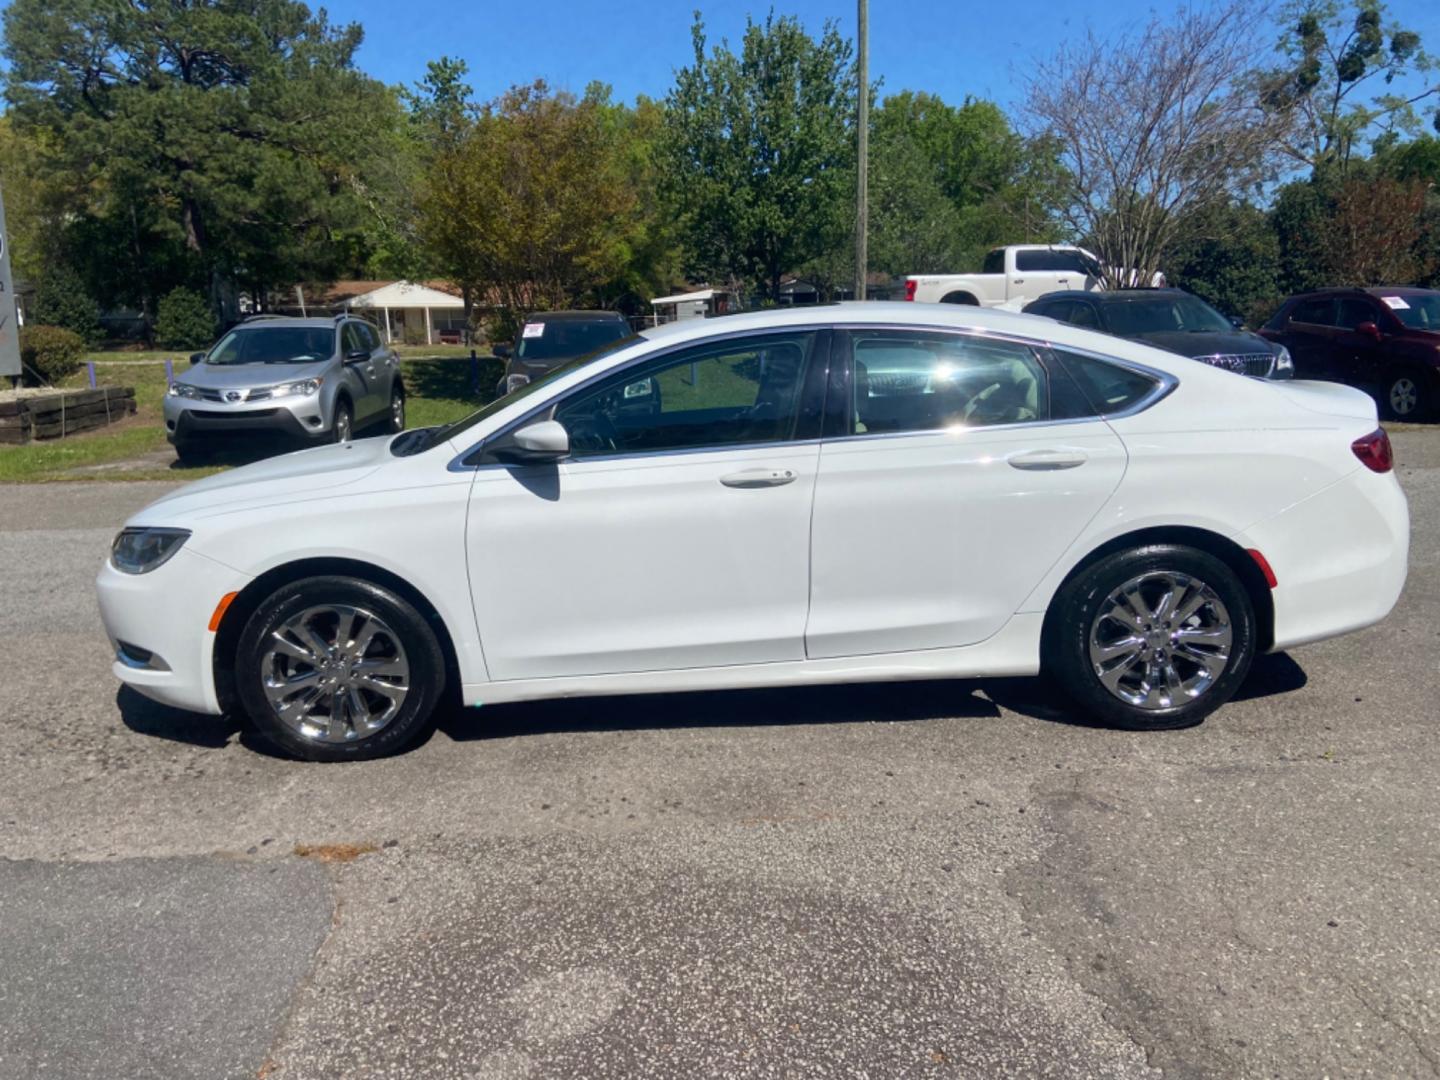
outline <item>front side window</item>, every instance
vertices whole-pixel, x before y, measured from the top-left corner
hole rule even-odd
[[[1095,310],[1091,304],[1083,301],[1074,303],[1072,312],[1068,321],[1076,326],[1089,329],[1100,329],[1099,319]]]
[[[789,440],[794,437],[805,378],[816,336],[814,331],[746,338],[687,349],[627,369],[575,393],[557,407],[554,418],[567,429],[573,457],[705,448]]]
[[[205,363],[213,365],[270,364],[289,364],[308,363],[328,359],[333,353],[335,330],[323,327],[281,327],[252,327],[234,330],[225,336],[206,357]]]
[[[1048,418],[1048,389],[1046,371],[1034,351],[1026,345],[958,334],[852,330],[850,335],[853,364],[850,434],[877,434],[934,431],[948,428],[1031,422]]]
[[[1367,322],[1376,323],[1379,318],[1379,314],[1370,302],[1363,299],[1346,297],[1339,301],[1336,323],[1340,327],[1352,330]]]

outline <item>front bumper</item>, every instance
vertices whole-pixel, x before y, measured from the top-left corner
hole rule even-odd
[[[167,397],[163,407],[167,438],[171,443],[252,436],[261,436],[312,439],[328,434],[330,427],[318,395],[285,404],[270,404],[263,406],[235,406]]]
[[[183,547],[171,559],[149,574],[133,575],[119,572],[107,560],[97,578],[97,594],[102,621],[116,656],[112,671],[121,681],[151,699],[181,709],[218,715],[222,711],[216,693],[213,666],[214,635],[207,627],[220,598],[243,588],[250,577]]]
[[[1393,609],[1404,586],[1408,569],[1409,523],[1408,504],[1394,473],[1377,474],[1362,467],[1320,492],[1247,529],[1240,539],[1243,546],[1263,553],[1275,571],[1277,584],[1272,593],[1275,615],[1274,648],[1279,650],[1344,634],[1380,622]]]

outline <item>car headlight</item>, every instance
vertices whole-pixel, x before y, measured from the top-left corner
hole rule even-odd
[[[1276,358],[1274,369],[1274,377],[1279,378],[1293,377],[1294,369],[1293,360],[1288,348],[1281,346]]]
[[[129,574],[141,574],[149,572],[162,565],[176,553],[191,534],[189,530],[168,528],[142,528],[124,528],[116,537],[112,545],[111,561],[116,569]]]
[[[169,395],[177,397],[195,400],[201,399],[202,395],[198,388],[182,382],[172,382],[169,388]]]
[[[297,396],[312,396],[320,390],[324,378],[312,378],[278,385],[272,388],[271,393],[272,397]]]

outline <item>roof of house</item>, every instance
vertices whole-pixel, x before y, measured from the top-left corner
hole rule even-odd
[[[307,303],[337,307],[348,305],[362,307],[424,307],[445,308],[463,306],[458,287],[449,282],[433,280],[420,283],[392,280],[343,280],[326,285],[308,285],[303,287]],[[432,296],[432,302],[426,304],[419,296]],[[412,290],[424,290],[418,294]]]

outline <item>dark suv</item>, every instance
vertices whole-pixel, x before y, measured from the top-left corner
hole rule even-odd
[[[1050,293],[1024,307],[1025,313],[1042,315],[1075,325],[1138,341],[1214,366],[1257,378],[1284,379],[1293,375],[1290,355],[1283,346],[1277,346],[1222,315],[1203,300],[1178,288],[1091,291],[1065,291]]]
[[[505,373],[497,386],[497,396],[503,396],[569,361],[630,335],[632,331],[623,315],[609,311],[559,311],[534,313],[526,317],[512,345],[498,344],[494,347],[495,356],[506,361]]]
[[[1300,377],[1335,380],[1372,391],[1387,418],[1411,420],[1435,418],[1440,407],[1440,291],[1409,287],[1325,289],[1288,298],[1260,331],[1268,340],[1285,345],[1292,354]]]

